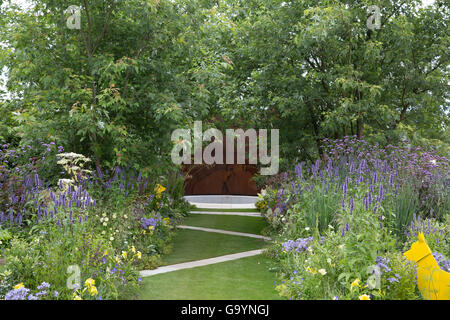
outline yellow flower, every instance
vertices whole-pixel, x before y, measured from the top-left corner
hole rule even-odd
[[[24,287],[23,283],[20,283],[16,285],[12,288],[17,289],[24,288]]]
[[[127,257],[127,252],[126,251],[122,251],[122,255],[124,258],[125,260]]]
[[[136,250],[134,246],[132,246],[131,249],[132,252],[135,253],[136,253]]]
[[[162,186],[163,185],[157,184],[155,188],[156,197],[159,198],[161,197],[161,193],[162,193],[167,189]]]
[[[94,286],[93,286],[89,288],[89,292],[91,296],[93,296],[99,293],[98,292],[98,291],[96,287]]]
[[[169,225],[171,221],[170,218],[164,218],[162,219],[164,223],[168,225],[168,223]]]
[[[138,251],[136,255],[138,258],[139,259],[143,258],[142,257],[142,255],[140,251]]]
[[[364,295],[359,296],[359,300],[371,300],[369,295],[364,294]]]
[[[104,256],[108,255],[108,251],[106,249],[104,252]]]
[[[311,268],[311,266],[310,268],[309,266],[305,269],[310,272],[314,275],[318,272],[316,270]]]
[[[85,286],[90,287],[94,286],[95,284],[95,280],[91,278],[88,278],[85,282]]]
[[[115,259],[117,263],[121,263],[121,261],[119,257],[117,256],[116,255]]]
[[[81,300],[83,299],[79,296],[75,294],[74,295],[74,300]]]
[[[350,287],[351,291],[354,287],[359,286],[359,282],[360,282],[359,278],[356,278],[351,284],[351,289]]]

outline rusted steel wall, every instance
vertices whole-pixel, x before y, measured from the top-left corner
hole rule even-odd
[[[256,184],[252,178],[257,171],[256,165],[240,164],[224,164],[220,165],[187,165],[183,168],[186,175],[185,186],[185,195],[204,195],[211,194],[234,195],[257,195],[257,189]]]
[[[257,172],[257,166],[249,163],[248,157],[250,140],[246,139],[245,144],[245,164],[237,164],[237,157],[238,149],[236,144],[234,150],[234,159],[233,164],[201,165],[183,165],[183,171],[186,175],[185,186],[185,195],[206,195],[210,194],[223,195],[257,195],[257,187],[252,178]],[[223,155],[225,160],[226,155],[227,137],[223,136]]]

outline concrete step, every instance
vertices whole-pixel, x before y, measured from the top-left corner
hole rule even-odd
[[[245,216],[262,217],[260,213],[258,212],[233,212],[215,211],[191,211],[192,214],[196,214],[215,215],[230,215]]]

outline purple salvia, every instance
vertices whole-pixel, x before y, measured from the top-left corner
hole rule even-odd
[[[394,177],[392,173],[391,172],[389,179],[389,183],[392,187],[393,185]]]
[[[350,213],[351,215],[354,209],[354,199],[352,198],[351,197],[349,201],[350,209]]]
[[[377,173],[375,170],[373,173],[372,179],[372,183],[374,186],[377,182]]]
[[[376,214],[378,208],[378,204],[379,203],[375,204],[373,211],[373,214]]]

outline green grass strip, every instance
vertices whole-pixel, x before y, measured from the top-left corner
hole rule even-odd
[[[192,226],[210,228],[231,231],[247,233],[256,234],[260,235],[262,230],[268,225],[262,217],[241,216],[223,215],[213,215],[195,214],[191,214],[185,220],[183,224],[188,226]]]
[[[262,255],[258,255],[251,257],[189,269],[181,270],[157,275],[144,278],[140,298],[148,300],[179,300],[183,299],[190,300],[233,300],[237,299],[244,300],[277,300],[282,299],[275,290],[274,281],[276,281],[276,273],[268,271],[270,259]]]
[[[255,208],[256,209],[243,208],[239,209],[239,208],[228,209],[214,208],[193,208],[192,211],[212,212],[251,212],[251,213],[255,212],[259,212],[259,210]]]
[[[253,238],[208,232],[192,230],[181,229],[176,232],[173,241],[173,251],[163,257],[164,265],[178,264],[179,263],[204,259],[230,254],[263,248],[266,244],[263,240]]]

